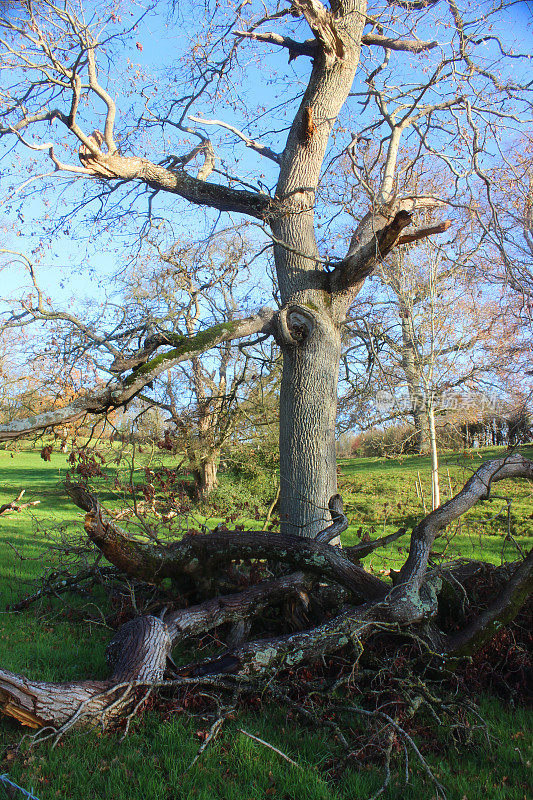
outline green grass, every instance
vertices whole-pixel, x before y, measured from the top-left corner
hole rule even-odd
[[[334,747],[327,736],[286,722],[280,712],[267,710],[260,716],[245,715],[227,723],[217,741],[207,750],[194,768],[188,769],[200,743],[198,733],[207,729],[206,722],[174,716],[164,721],[154,713],[147,714],[123,743],[110,734],[82,733],[63,741],[53,750],[46,745],[29,752],[25,749],[14,761],[9,773],[12,780],[26,787],[32,787],[39,798],[65,798],[84,797],[120,800],[139,798],[146,800],[211,800],[216,797],[225,800],[334,800],[367,798],[380,786],[380,777],[374,768],[348,771],[339,783],[327,783],[320,774]],[[430,761],[439,778],[449,789],[448,800],[526,800],[528,765],[522,765],[515,748],[524,744],[529,722],[527,713],[521,711],[503,718],[495,703],[485,702],[484,713],[503,742],[491,752],[484,748],[461,755],[452,751],[447,758],[431,757]],[[409,787],[396,780],[385,797],[412,800],[435,797],[435,791],[423,783],[415,764]],[[240,728],[269,741],[298,763],[300,768],[290,765],[273,752],[238,732]]]
[[[34,791],[41,800],[79,797],[133,800],[156,799],[293,800],[357,800],[370,796],[380,785],[381,773],[371,766],[348,770],[338,784],[325,781],[324,766],[339,753],[330,734],[304,727],[272,704],[255,713],[249,712],[226,722],[219,737],[192,769],[188,769],[202,739],[197,735],[209,727],[207,720],[178,713],[163,716],[152,710],[134,725],[130,736],[122,743],[116,733],[80,732],[63,739],[54,750],[48,744],[29,750],[27,738],[15,756],[12,748],[21,740],[23,731],[8,719],[0,718],[0,774],[8,771],[12,780]],[[40,500],[40,505],[0,519],[0,663],[3,668],[45,680],[60,681],[105,676],[104,650],[112,632],[102,623],[92,597],[67,597],[62,601],[47,601],[19,615],[5,611],[7,605],[32,590],[37,578],[58,559],[50,547],[64,536],[83,538],[83,514],[67,498],[59,485],[67,470],[66,456],[55,452],[48,464],[34,451],[0,451],[0,504],[9,501],[25,487],[25,501]],[[533,715],[524,709],[508,709],[494,699],[482,700],[483,711],[500,741],[491,752],[483,745],[458,754],[453,750],[429,757],[451,800],[522,800],[529,796],[527,785],[533,754],[531,734]],[[417,522],[424,512],[414,484],[419,471],[427,497],[429,466],[426,458],[411,457],[401,460],[355,459],[341,461],[339,481],[351,525],[345,535],[345,543],[357,542],[365,532],[374,537]],[[478,505],[457,529],[435,546],[435,558],[463,556],[498,561],[516,558],[516,545],[507,539],[507,515],[494,516],[507,503],[497,500]],[[511,529],[515,541],[525,549],[533,541],[533,498],[530,485],[520,480],[497,485],[497,495],[512,496]],[[411,785],[393,784],[383,798],[435,798],[435,793],[411,758]],[[448,494],[448,468],[453,490],[462,485],[479,462],[449,455],[442,459],[443,500]],[[407,537],[394,543],[389,550],[366,559],[374,570],[381,572],[400,565],[408,542]],[[291,766],[273,752],[239,732],[239,727],[266,740],[295,760],[302,769]],[[221,495],[235,491],[227,478],[221,477]],[[263,495],[249,500],[264,512],[265,500]],[[119,503],[119,496],[106,489],[106,502]],[[501,455],[501,451],[484,451],[483,458]],[[242,522],[254,525],[244,511]],[[0,786],[0,799],[9,797]],[[218,521],[211,510],[209,519]]]
[[[430,467],[429,457],[414,456],[399,460],[382,458],[346,459],[340,462],[339,485],[348,518],[352,523],[344,535],[345,544],[355,544],[363,534],[368,534],[372,538],[393,532],[404,526],[410,530],[424,515],[424,504],[417,491],[418,475],[421,482],[427,511],[431,510]],[[493,485],[493,495],[511,498],[510,527],[512,539],[508,538],[507,504],[505,500],[497,499],[481,502],[434,544],[434,560],[462,557],[499,563],[520,557],[517,546],[526,549],[533,539],[533,493],[530,483],[523,479],[503,481]],[[473,459],[451,453],[444,453],[440,463],[441,503],[446,500],[458,491],[484,460],[502,457],[507,452],[502,448],[480,450]],[[377,551],[366,561],[376,570],[396,569],[404,562],[409,539],[407,535],[391,545],[388,551]],[[526,457],[533,458],[533,448],[523,447],[522,452]]]

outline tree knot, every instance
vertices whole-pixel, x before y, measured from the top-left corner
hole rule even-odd
[[[312,312],[298,305],[284,306],[278,313],[275,338],[280,346],[298,346],[308,339],[316,324],[315,318]]]

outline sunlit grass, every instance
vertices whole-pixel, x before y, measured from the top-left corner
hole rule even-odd
[[[61,741],[54,750],[48,743],[29,752],[27,739],[15,758],[12,749],[22,738],[20,726],[0,717],[0,774],[8,771],[13,781],[33,790],[40,800],[80,797],[123,800],[165,799],[282,800],[363,800],[379,788],[382,774],[371,766],[348,769],[339,783],[328,782],[326,766],[340,753],[330,732],[310,730],[273,705],[229,719],[217,740],[192,769],[188,769],[210,722],[175,712],[165,717],[155,711],[146,712],[123,743],[115,733],[78,732]],[[72,504],[61,487],[68,466],[65,454],[53,453],[51,463],[41,461],[38,453],[0,451],[0,504],[9,501],[25,488],[25,501],[39,500],[41,504],[0,520],[0,663],[2,668],[24,673],[34,679],[62,681],[105,676],[105,647],[112,633],[99,615],[92,596],[48,600],[19,615],[5,610],[8,604],[33,590],[37,578],[55,563],[49,547],[63,535],[83,537],[83,513]],[[491,752],[483,743],[460,755],[451,748],[429,758],[442,783],[447,786],[450,800],[524,800],[531,771],[533,714],[523,709],[507,709],[493,698],[482,701],[483,710],[500,741]],[[405,526],[411,528],[424,513],[416,488],[419,473],[428,498],[428,461],[422,457],[400,460],[354,459],[341,461],[339,482],[351,524],[344,538],[346,543],[358,542],[366,532],[373,538]],[[434,556],[482,558],[498,563],[502,557],[511,560],[517,557],[516,543],[507,539],[507,503],[498,499],[474,509],[458,530],[439,540]],[[530,486],[522,480],[498,485],[497,495],[512,497],[511,524],[514,541],[525,549],[533,538],[533,499]],[[434,799],[435,793],[412,760],[409,786],[394,781],[384,798]],[[442,462],[443,500],[448,492],[448,468],[453,492],[465,481],[480,462],[447,455]],[[399,567],[409,541],[407,536],[366,559],[377,572]],[[279,748],[300,765],[295,768],[268,749],[238,731],[244,729]],[[107,489],[104,495],[108,503],[120,506],[120,493]],[[238,521],[257,528],[245,511]],[[502,456],[502,450],[483,453],[483,457]],[[194,525],[206,518],[197,512]],[[266,508],[263,502],[257,501],[262,514]],[[209,512],[210,523],[220,521]],[[221,475],[222,488],[229,479]]]

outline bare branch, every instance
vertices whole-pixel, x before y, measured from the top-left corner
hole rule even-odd
[[[92,41],[87,51],[89,80],[91,89],[102,99],[107,107],[107,112],[104,130],[104,140],[109,154],[112,155],[118,150],[113,137],[114,125],[116,114],[116,106],[114,101],[107,91],[104,90],[97,80],[95,53],[96,42]]]
[[[255,40],[272,44],[289,49],[289,61],[294,59],[299,55],[304,55],[312,58],[315,57],[318,51],[318,42],[313,39],[302,42],[293,39],[273,32],[259,32],[235,31],[234,35],[239,37],[250,38]]]
[[[189,119],[194,122],[204,125],[217,125],[230,131],[240,138],[241,140],[245,142],[246,146],[254,150],[260,154],[272,160],[279,165],[280,161],[280,155],[276,153],[266,146],[252,139],[235,127],[225,122],[219,120],[213,119],[210,120],[189,115]]]
[[[130,383],[136,382],[142,375],[151,374],[158,364],[165,362],[179,363],[185,361],[222,343],[250,336],[260,332],[265,333],[270,333],[274,315],[274,311],[264,306],[253,316],[231,322],[220,323],[209,328],[199,331],[196,335],[187,337],[173,332],[156,334],[147,341],[141,351],[129,358],[115,361],[110,369],[122,372],[129,369],[134,369],[134,374],[130,378]],[[146,360],[158,347],[165,344],[173,345],[173,349],[163,354],[151,361]],[[141,369],[136,369],[141,364]]]
[[[87,169],[94,177],[127,181],[139,180],[154,189],[172,193],[180,196],[194,204],[206,206],[223,211],[231,211],[248,215],[265,220],[276,208],[275,202],[267,195],[236,189],[218,184],[208,183],[200,177],[195,178],[181,170],[173,171],[143,158],[135,157],[125,157],[118,154],[111,155],[99,152],[96,156],[85,154],[83,162]],[[201,170],[201,175],[207,174]]]
[[[378,34],[371,33],[362,35],[362,43],[371,46],[380,46],[387,49],[398,51],[402,51],[418,53],[433,49],[438,46],[438,41],[422,41],[417,39],[411,40],[393,39],[389,37]]]

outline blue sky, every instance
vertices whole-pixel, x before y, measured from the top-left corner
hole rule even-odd
[[[125,221],[115,225],[106,233],[77,219],[50,237],[46,231],[50,219],[65,212],[69,199],[82,197],[87,188],[86,179],[78,179],[63,190],[68,179],[57,177],[54,189],[39,194],[39,183],[32,184],[36,192],[18,205],[16,201],[5,207],[5,245],[38,260],[38,274],[47,292],[61,303],[75,303],[81,298],[93,297],[96,301],[115,290],[108,280],[131,256],[131,233]],[[128,96],[129,89],[157,85],[150,77],[176,61],[179,54],[187,51],[189,37],[198,21],[198,14],[190,16],[190,3],[184,2],[178,7],[177,18],[170,22],[159,16],[149,15],[143,19],[128,45],[120,53],[121,72],[110,81],[122,93],[121,108],[140,112],[135,94]],[[285,51],[257,46],[246,49],[243,63],[237,75],[237,83],[221,101],[215,115],[239,127],[247,127],[245,105],[274,107],[289,95],[296,97],[304,87],[310,67],[308,59],[299,58],[288,65]],[[276,167],[236,142],[235,138],[210,127],[210,132],[218,143],[219,151],[232,168],[238,164],[239,174],[260,178],[267,185],[273,185]],[[508,45],[523,52],[533,52],[533,39],[531,30],[532,2],[520,2],[507,11],[507,25],[501,23],[493,32],[504,34]],[[215,214],[190,207],[174,198],[159,196],[155,206],[162,215],[172,217],[176,235],[197,234]],[[19,175],[12,174],[9,166],[12,142],[0,144],[2,175],[0,181],[0,196],[4,196],[9,185],[18,185],[28,155],[19,144],[15,151],[21,159]],[[16,297],[28,283],[26,275],[5,266],[1,273],[4,295]],[[273,132],[265,137],[265,142],[280,150],[285,137],[286,118],[275,110],[268,118],[267,129]],[[411,65],[409,55],[397,54],[396,58],[410,77],[423,65],[423,60]],[[171,131],[172,147],[177,152],[186,152],[185,135]],[[516,60],[512,66],[521,78],[532,65]],[[293,36],[303,38],[310,34],[304,23],[300,22]],[[250,130],[262,129],[266,118],[256,115]],[[445,28],[437,32],[427,29],[428,36],[442,40],[447,34]],[[192,111],[211,116],[211,110],[199,104]],[[38,154],[43,172],[50,170],[45,157]],[[123,15],[139,13],[136,4]],[[488,55],[495,46],[489,42],[486,46]],[[264,240],[263,234],[256,232],[257,241]],[[175,84],[176,92],[182,91],[179,82]],[[374,49],[372,57],[379,58]]]

